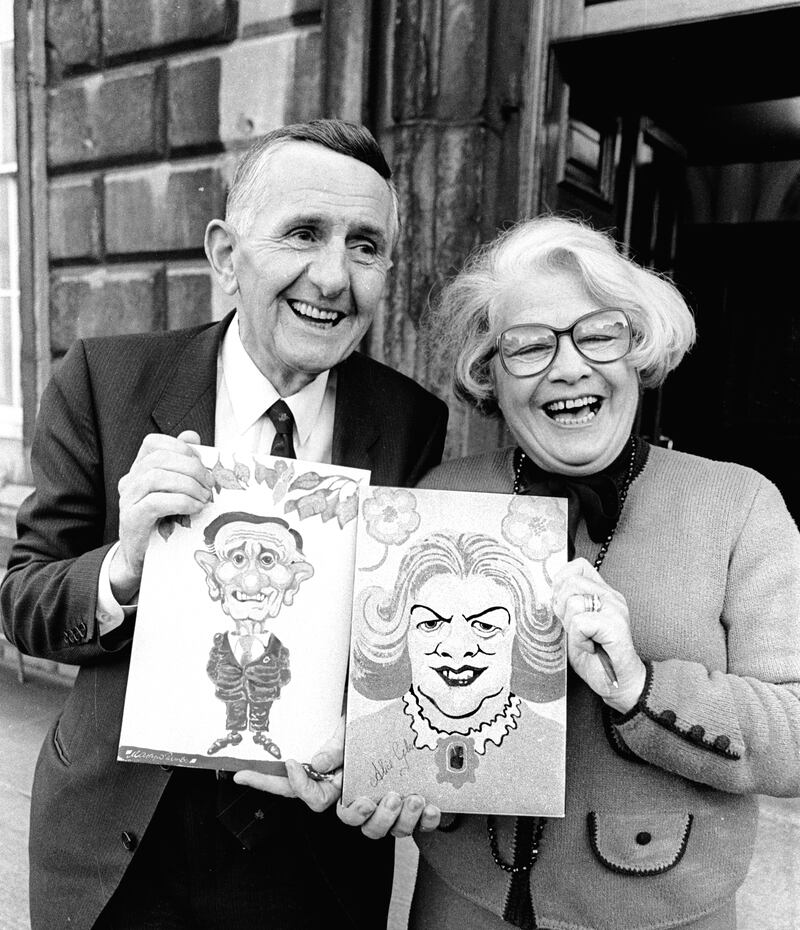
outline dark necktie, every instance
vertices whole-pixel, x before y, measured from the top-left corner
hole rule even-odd
[[[292,436],[294,423],[294,419],[290,409],[283,400],[279,399],[265,412],[275,427],[276,433],[271,450],[271,455],[287,458],[296,458]]]

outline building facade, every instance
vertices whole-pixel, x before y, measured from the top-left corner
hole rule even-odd
[[[418,324],[429,299],[475,246],[515,220],[545,211],[570,211],[612,231],[636,259],[674,275],[696,311],[699,346],[660,391],[644,397],[639,429],[655,442],[754,466],[780,485],[797,519],[800,507],[791,454],[800,433],[800,313],[795,295],[794,265],[800,244],[800,70],[795,66],[800,3],[777,0],[314,0],[13,0],[14,64],[12,81],[10,35],[0,34],[0,71],[7,77],[1,127],[0,339],[4,350],[0,387],[0,541],[11,542],[15,509],[27,489],[26,464],[39,398],[49,375],[76,337],[166,329],[219,319],[232,305],[213,283],[201,248],[205,224],[224,210],[226,187],[240,151],[276,125],[323,115],[366,122],[381,142],[395,171],[403,220],[390,289],[363,347],[367,353],[409,374],[448,400],[447,359],[423,351]],[[755,865],[758,885],[786,878],[786,921],[748,895],[746,930],[796,927],[797,821],[790,808],[765,807],[780,865],[762,857]],[[504,443],[504,428],[453,403],[447,457]],[[16,105],[16,141],[9,133]]]

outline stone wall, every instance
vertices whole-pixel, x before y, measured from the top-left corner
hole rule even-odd
[[[227,299],[215,288],[201,247],[207,220],[223,213],[227,183],[239,152],[266,131],[284,123],[321,115],[321,0],[59,0],[47,4],[48,95],[46,139],[49,194],[50,335],[52,356],[59,357],[77,337],[172,328],[218,319],[228,307]]]
[[[46,0],[46,138],[33,141],[44,149],[47,171],[47,266],[49,273],[49,346],[55,363],[78,337],[167,329],[197,324],[221,317],[231,304],[213,282],[202,248],[206,222],[224,212],[226,186],[239,153],[261,135],[280,124],[322,116],[322,0]],[[0,488],[0,572],[13,538],[16,509],[31,488],[13,483]],[[0,659],[31,671],[73,677],[74,668],[18,655],[0,634]],[[23,388],[36,395],[35,384]]]

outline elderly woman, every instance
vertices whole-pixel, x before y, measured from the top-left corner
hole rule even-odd
[[[554,608],[566,628],[571,669],[567,700],[566,816],[562,819],[443,817],[440,830],[426,807],[416,836],[421,855],[410,926],[420,928],[528,927],[581,930],[687,927],[693,930],[728,930],[736,926],[735,894],[747,871],[755,835],[758,794],[800,795],[800,537],[780,495],[770,482],[747,468],[650,446],[632,433],[641,387],[659,385],[686,352],[695,337],[691,314],[671,283],[623,258],[608,237],[573,221],[552,217],[524,222],[479,252],[445,289],[438,310],[439,334],[456,350],[455,392],[489,416],[501,412],[514,438],[508,449],[444,464],[424,479],[425,487],[567,496],[574,558],[554,579]],[[372,836],[386,815],[380,804],[362,828]],[[408,829],[404,807],[393,831]],[[610,658],[617,684],[605,673],[605,660]]]
[[[556,699],[564,692],[563,628],[546,605],[537,604],[526,565],[503,544],[485,533],[437,533],[423,537],[404,554],[392,593],[372,585],[361,593],[354,610],[353,684],[364,697],[385,702],[381,709],[348,723],[348,751],[344,791],[348,796],[354,783],[379,800],[389,789],[404,795],[436,780],[439,806],[476,810],[493,793],[498,810],[563,814],[563,781],[552,773],[563,765],[564,725],[538,713],[534,704]],[[508,770],[527,771],[537,788],[505,784]]]

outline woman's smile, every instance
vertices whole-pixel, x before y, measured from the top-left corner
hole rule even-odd
[[[559,425],[567,427],[581,426],[592,422],[600,411],[603,403],[603,398],[590,394],[575,398],[569,397],[548,402],[541,406],[547,416]]]
[[[464,687],[472,684],[486,669],[472,666],[465,666],[455,669],[445,666],[433,669],[443,680],[449,687]]]

